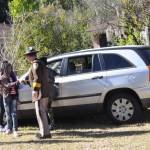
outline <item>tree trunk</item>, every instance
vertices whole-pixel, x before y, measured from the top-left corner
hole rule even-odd
[[[150,43],[150,27],[145,27],[145,45],[148,45],[149,47]]]
[[[95,33],[92,38],[93,46],[93,48],[99,48],[100,47],[99,38],[99,33]]]

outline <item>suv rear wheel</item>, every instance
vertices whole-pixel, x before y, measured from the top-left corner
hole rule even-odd
[[[133,95],[129,93],[118,93],[111,95],[108,100],[107,106],[106,107],[108,116],[110,117],[112,121],[116,123],[120,123],[133,122],[141,120],[142,112],[142,110],[138,102],[138,99]]]

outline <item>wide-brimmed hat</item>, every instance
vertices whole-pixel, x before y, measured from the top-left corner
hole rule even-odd
[[[29,47],[28,49],[27,47],[26,53],[23,54],[25,55],[29,55],[34,53],[38,53],[40,51],[36,51],[33,47]]]

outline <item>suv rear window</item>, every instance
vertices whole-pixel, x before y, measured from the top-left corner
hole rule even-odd
[[[62,60],[55,60],[57,61],[49,62],[47,66],[47,67],[52,69],[53,70],[58,74],[56,75],[60,75],[61,71]]]
[[[141,50],[137,50],[138,55],[139,54],[146,64],[148,67],[150,64],[150,49],[139,49]]]
[[[102,55],[104,62],[104,69],[107,70],[118,69],[132,67],[133,65],[127,60],[121,56],[116,54],[102,54]]]

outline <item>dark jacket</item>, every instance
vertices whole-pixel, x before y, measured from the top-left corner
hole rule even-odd
[[[45,98],[50,97],[50,86],[48,74],[48,69],[44,63],[40,60],[36,59],[37,60],[34,60],[31,66],[29,73],[29,77],[30,83],[32,87],[33,91],[41,91],[41,98]]]

